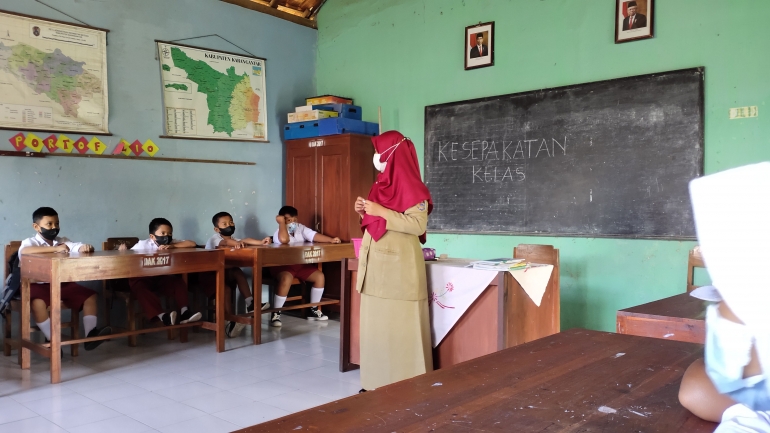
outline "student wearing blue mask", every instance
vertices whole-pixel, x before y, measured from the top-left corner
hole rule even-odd
[[[281,308],[285,302],[292,282],[294,278],[304,281],[313,283],[309,300],[313,303],[320,302],[324,289],[325,280],[324,275],[316,266],[304,264],[274,267],[269,268],[272,276],[277,279],[279,283],[273,301],[273,308]],[[309,242],[332,243],[340,244],[341,240],[337,237],[333,238],[314,231],[298,222],[298,210],[291,206],[284,206],[279,210],[279,214],[276,218],[278,228],[273,237],[273,243],[289,244]],[[306,320],[324,321],[329,319],[317,307],[313,307]],[[270,326],[281,327],[281,311],[271,314]]]

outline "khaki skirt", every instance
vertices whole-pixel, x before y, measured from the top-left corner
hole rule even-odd
[[[416,301],[393,300],[371,296],[361,293],[360,325],[360,352],[361,384],[364,389],[371,390],[425,373],[433,370],[429,309],[427,299]]]

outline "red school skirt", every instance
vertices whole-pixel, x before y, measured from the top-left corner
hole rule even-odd
[[[60,290],[61,301],[69,308],[76,311],[80,311],[87,299],[96,294],[94,291],[73,282],[61,283]],[[44,301],[47,307],[50,307],[50,283],[32,283],[30,286],[30,300],[40,299]]]

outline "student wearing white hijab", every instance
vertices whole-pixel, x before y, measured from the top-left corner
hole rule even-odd
[[[683,406],[702,418],[721,423],[716,432],[770,432],[770,303],[767,270],[770,253],[770,228],[767,223],[770,212],[770,163],[761,163],[725,171],[693,180],[690,188],[699,245],[714,288],[699,290],[695,295],[719,302],[708,307],[706,319],[707,333],[704,360],[693,363],[683,377],[679,397]]]

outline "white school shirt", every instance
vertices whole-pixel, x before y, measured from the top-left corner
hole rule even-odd
[[[714,433],[766,433],[770,432],[770,417],[768,412],[757,412],[753,411],[746,406],[741,404],[737,404],[727,409],[723,414],[721,423],[717,428]]]
[[[83,243],[70,241],[66,238],[62,237],[56,237],[51,246],[39,232],[35,237],[28,238],[23,241],[22,242],[17,254],[21,255],[24,248],[31,247],[37,247],[42,246],[46,247],[55,246],[62,244],[66,244],[69,248],[71,252],[78,252]],[[18,265],[21,267],[21,260]],[[40,284],[43,282],[38,282],[36,283]]]
[[[66,238],[62,237],[56,237],[52,244],[52,245],[47,242],[39,232],[36,236],[29,238],[25,239],[21,244],[18,252],[21,256],[23,248],[32,247],[37,247],[44,246],[42,247],[56,246],[62,244],[66,244],[69,248],[71,252],[76,252],[85,244],[78,242],[74,242],[70,241]]]
[[[149,238],[145,240],[141,240],[131,248],[131,250],[140,251],[158,251],[158,245],[153,239]],[[175,244],[181,242],[181,240],[172,239],[171,244]]]
[[[205,246],[205,249],[216,249],[223,240],[224,240],[221,234],[217,232],[215,232],[215,233],[207,242]],[[241,239],[230,236],[231,239],[236,241],[240,241]]]
[[[313,242],[314,237],[317,233],[317,232],[301,224],[297,223],[297,227],[294,234],[290,234],[290,244],[296,243]],[[273,237],[273,242],[279,244],[281,243],[278,236],[280,231],[277,229]]]

